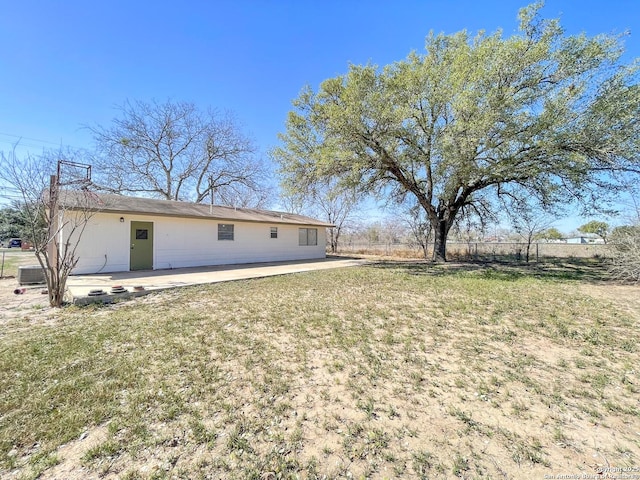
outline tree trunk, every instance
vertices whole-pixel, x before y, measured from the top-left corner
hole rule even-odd
[[[450,227],[450,222],[446,219],[439,218],[436,225],[434,227],[434,245],[433,260],[436,262],[446,262],[446,243],[448,234]]]
[[[332,247],[333,253],[337,253],[338,252],[339,242],[339,238],[341,233],[341,229],[340,227],[336,227],[335,229],[335,233],[333,241],[333,245]]]
[[[334,228],[329,228],[330,242],[329,240],[331,253],[336,253],[337,249],[337,238],[335,234]]]

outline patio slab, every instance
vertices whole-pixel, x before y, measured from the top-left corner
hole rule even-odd
[[[356,266],[366,264],[368,260],[337,257],[330,257],[325,259],[290,262],[277,262],[197,267],[163,270],[125,272],[87,275],[78,275],[70,276],[67,283],[67,301],[77,305],[93,303],[110,303],[119,299],[133,297],[168,289],[196,285],[289,274],[317,270]],[[114,287],[122,287],[121,293],[114,292]],[[98,291],[105,292],[100,295]]]

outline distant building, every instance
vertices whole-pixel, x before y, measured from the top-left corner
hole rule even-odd
[[[581,235],[583,236],[578,236],[566,238],[566,243],[573,244],[603,244],[605,240],[595,235]]]

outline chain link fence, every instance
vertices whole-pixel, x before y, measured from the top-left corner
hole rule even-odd
[[[450,260],[525,262],[527,258],[527,244],[514,242],[447,242],[447,255]],[[529,261],[533,262],[556,258],[594,258],[609,257],[609,246],[604,244],[537,243],[531,243],[529,247]],[[347,242],[339,246],[339,252],[345,254],[365,254],[406,258],[424,258],[424,253],[422,249],[415,245],[403,243],[385,243]],[[432,247],[428,247],[427,258],[432,258]]]

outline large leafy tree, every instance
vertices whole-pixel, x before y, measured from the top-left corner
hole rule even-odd
[[[23,209],[19,202],[15,202],[13,206],[9,206],[0,208],[0,240],[4,241],[14,237],[23,237],[25,230],[25,219],[23,213]]]
[[[373,65],[351,66],[346,74],[324,81],[317,92],[307,87],[294,102],[295,110],[289,114],[281,146],[273,151],[283,175],[304,189],[307,182],[329,177],[339,178],[342,183],[355,185],[362,191],[402,200],[412,195],[426,214],[434,232],[434,259],[446,261],[446,238],[460,211],[475,210],[480,213],[501,204],[496,198],[519,201],[530,196],[545,205],[580,200],[585,207],[604,206],[605,193],[614,191],[618,177],[638,172],[638,156],[640,89],[636,83],[637,64],[623,65],[621,39],[610,36],[565,35],[558,21],[540,19],[540,3],[520,10],[520,32],[506,39],[500,31],[490,35],[480,33],[472,37],[465,31],[450,35],[428,35],[425,54],[411,53],[406,59],[380,69]]]
[[[252,141],[243,131],[231,114],[218,112],[211,109],[204,111],[187,102],[169,101],[164,103],[135,101],[128,101],[119,107],[119,116],[107,127],[90,127],[95,139],[98,153],[94,161],[94,171],[100,188],[118,193],[131,193],[152,196],[170,200],[194,200],[198,202],[209,200],[213,191],[216,203],[257,206],[264,203],[265,181],[266,174],[262,163],[256,159],[256,149]]]
[[[544,230],[536,235],[536,239],[548,241],[559,241],[564,239],[564,234],[555,227],[551,227]]]

